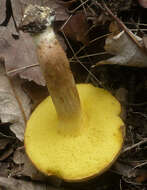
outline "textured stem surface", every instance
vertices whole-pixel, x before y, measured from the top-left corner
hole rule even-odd
[[[37,53],[40,65],[42,69],[47,85],[48,88],[57,112],[59,118],[66,118],[74,116],[80,115],[81,111],[80,101],[73,76],[70,69],[69,62],[64,51],[55,36],[53,30],[50,28],[43,33],[39,34],[34,38],[36,43],[37,43]]]

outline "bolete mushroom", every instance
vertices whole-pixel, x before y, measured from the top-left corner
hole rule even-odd
[[[57,40],[52,27],[53,12],[50,8],[30,5],[26,10],[21,25],[21,29],[25,32],[31,33],[36,44],[36,48],[39,62],[46,81],[50,96],[45,99],[35,110],[32,114],[27,124],[25,132],[25,147],[27,155],[35,166],[42,172],[47,175],[54,175],[67,181],[80,181],[94,176],[99,175],[109,168],[119,155],[123,144],[124,134],[124,124],[119,116],[121,109],[119,102],[107,91],[103,89],[95,87],[89,84],[80,84],[76,86],[73,76],[71,72],[68,60],[64,51]]]

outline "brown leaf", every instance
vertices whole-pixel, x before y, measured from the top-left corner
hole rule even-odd
[[[70,19],[65,25],[63,29],[63,31],[67,37],[72,38],[70,39],[75,40],[81,42],[85,45],[88,45],[89,41],[88,34],[87,36],[88,29],[88,25],[85,13],[83,11],[79,11],[74,15],[73,15]]]

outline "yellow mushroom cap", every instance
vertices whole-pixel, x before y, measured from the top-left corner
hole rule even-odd
[[[46,175],[55,175],[67,181],[74,181],[83,180],[102,173],[111,166],[118,156],[123,145],[124,131],[124,124],[119,115],[121,111],[120,104],[110,93],[103,89],[94,87],[88,84],[77,85],[78,92],[80,97],[83,119],[81,123],[82,127],[82,131],[77,135],[72,135],[72,133],[64,133],[64,128],[60,130],[60,122],[57,117],[57,113],[50,97],[46,98],[35,110],[28,121],[25,133],[25,145],[26,151],[30,159],[37,168]],[[65,126],[73,129],[73,118],[71,119],[71,126]],[[70,125],[69,121],[67,125]]]

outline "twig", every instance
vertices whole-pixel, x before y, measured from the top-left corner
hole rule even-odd
[[[84,58],[97,56],[102,55],[109,54],[106,52],[98,52],[100,53],[89,54],[77,57],[79,58],[77,59],[81,59]]]
[[[133,144],[133,145],[126,148],[121,152],[124,153],[133,149],[145,143],[147,143],[147,138],[142,138],[144,139],[139,142],[135,144]]]
[[[71,13],[71,14],[78,10],[78,9],[89,1],[90,0],[87,0],[81,4],[73,10],[71,11],[68,12]]]
[[[147,165],[147,161],[144,162],[135,166],[133,169],[135,169],[139,167],[143,167],[141,166]]]
[[[23,72],[23,70],[27,69],[32,67],[39,66],[39,64],[34,64],[26,66],[16,69],[12,70],[6,72],[7,75],[12,74],[16,72]]]
[[[89,44],[91,44],[96,41],[106,37],[110,35],[111,34],[105,34],[103,35],[98,37],[90,41]],[[70,61],[76,57],[74,56],[77,56],[86,46],[85,45],[83,46],[76,52],[75,53],[73,56],[73,57],[70,58]]]
[[[74,56],[74,57],[83,68],[93,77],[93,80],[94,78],[96,82],[101,86],[103,85],[101,83],[92,72],[88,70],[86,66],[81,62],[75,54],[75,53],[67,38],[64,32],[62,30],[62,34],[63,34],[65,39],[69,46]]]

